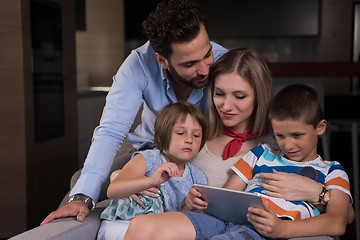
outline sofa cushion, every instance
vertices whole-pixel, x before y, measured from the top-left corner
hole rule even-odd
[[[61,240],[89,240],[96,239],[98,228],[99,230],[100,222],[99,216],[104,209],[103,207],[98,207],[91,211],[89,216],[85,218],[84,222],[78,222],[75,217],[71,217],[60,219],[55,220],[49,223],[35,228],[10,238],[12,240],[31,240],[38,239]]]

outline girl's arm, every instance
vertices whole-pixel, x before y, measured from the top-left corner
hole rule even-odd
[[[146,189],[157,186],[178,174],[178,169],[176,165],[172,163],[166,163],[160,164],[153,174],[149,177],[145,176],[146,170],[146,163],[142,154],[138,154],[127,163],[124,167],[119,173],[114,181],[110,183],[109,188],[108,186],[107,194],[110,199],[119,199],[130,196],[133,194],[138,193]]]
[[[131,194],[139,192],[143,190],[142,187],[149,184],[145,176],[146,168],[146,163],[144,158],[142,154],[138,154],[130,160],[118,173],[116,177],[110,184],[107,190],[107,194],[110,199],[119,199],[130,196]],[[132,181],[132,184],[126,185],[124,181]],[[138,191],[133,191],[137,189],[141,189]]]
[[[265,210],[257,208],[249,208],[249,214],[248,216],[249,220],[254,226],[258,232],[264,236],[272,238],[292,238],[296,237],[319,236],[323,235],[332,236],[337,236],[342,235],[345,233],[348,217],[349,196],[343,192],[338,190],[330,190],[331,194],[331,198],[327,205],[326,212],[323,214],[313,217],[301,220],[297,220],[293,221],[289,220],[280,220],[272,210],[268,206],[265,202]]]
[[[185,204],[182,208],[182,211],[194,211],[203,210],[207,208],[208,204],[202,197],[202,195],[196,188],[192,187],[191,187],[185,200]]]

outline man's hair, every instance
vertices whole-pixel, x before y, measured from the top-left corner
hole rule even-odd
[[[232,49],[220,58],[209,70],[209,84],[207,98],[207,112],[209,120],[209,132],[210,137],[215,137],[223,132],[223,126],[219,115],[213,102],[215,80],[219,75],[224,74],[236,73],[247,81],[254,90],[255,96],[255,101],[253,113],[251,121],[254,122],[252,134],[261,134],[265,132],[268,124],[268,110],[272,99],[273,93],[272,80],[270,72],[264,60],[255,50],[247,48],[239,48],[237,49]]]
[[[172,53],[171,43],[179,43],[188,42],[194,39],[200,33],[200,24],[203,24],[206,29],[207,27],[205,16],[202,12],[198,4],[190,0],[165,0],[159,3],[158,3],[155,9],[146,19],[142,24],[144,33],[150,42],[153,50],[168,59]]]
[[[269,115],[270,120],[276,120],[280,121],[289,120],[302,121],[307,124],[313,125],[315,129],[317,125],[324,117],[321,105],[316,90],[308,86],[301,84],[293,84],[281,89],[274,99],[272,103],[270,108]]]
[[[155,122],[155,130],[154,143],[158,149],[163,150],[168,150],[173,129],[174,125],[178,122],[184,122],[188,115],[194,118],[198,122],[202,129],[202,139],[200,149],[204,146],[205,142],[207,139],[208,127],[206,118],[204,114],[194,105],[190,103],[186,102],[176,102],[178,103],[169,104],[164,107],[159,113]]]

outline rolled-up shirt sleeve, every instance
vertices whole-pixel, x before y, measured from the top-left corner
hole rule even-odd
[[[108,175],[115,156],[126,136],[130,128],[143,101],[143,92],[146,87],[146,76],[138,59],[137,55],[134,51],[124,62],[113,79],[113,83],[106,99],[106,103],[101,123],[94,132],[92,143],[83,167],[81,175],[71,192],[70,195],[82,193],[90,197],[97,203],[102,184]]]

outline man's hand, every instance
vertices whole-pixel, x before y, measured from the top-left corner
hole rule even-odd
[[[49,223],[49,222],[59,218],[63,218],[72,216],[76,216],[76,217],[79,222],[83,222],[85,218],[85,217],[89,215],[90,211],[87,205],[84,203],[80,201],[73,201],[52,212],[46,217],[40,225],[43,225]]]

